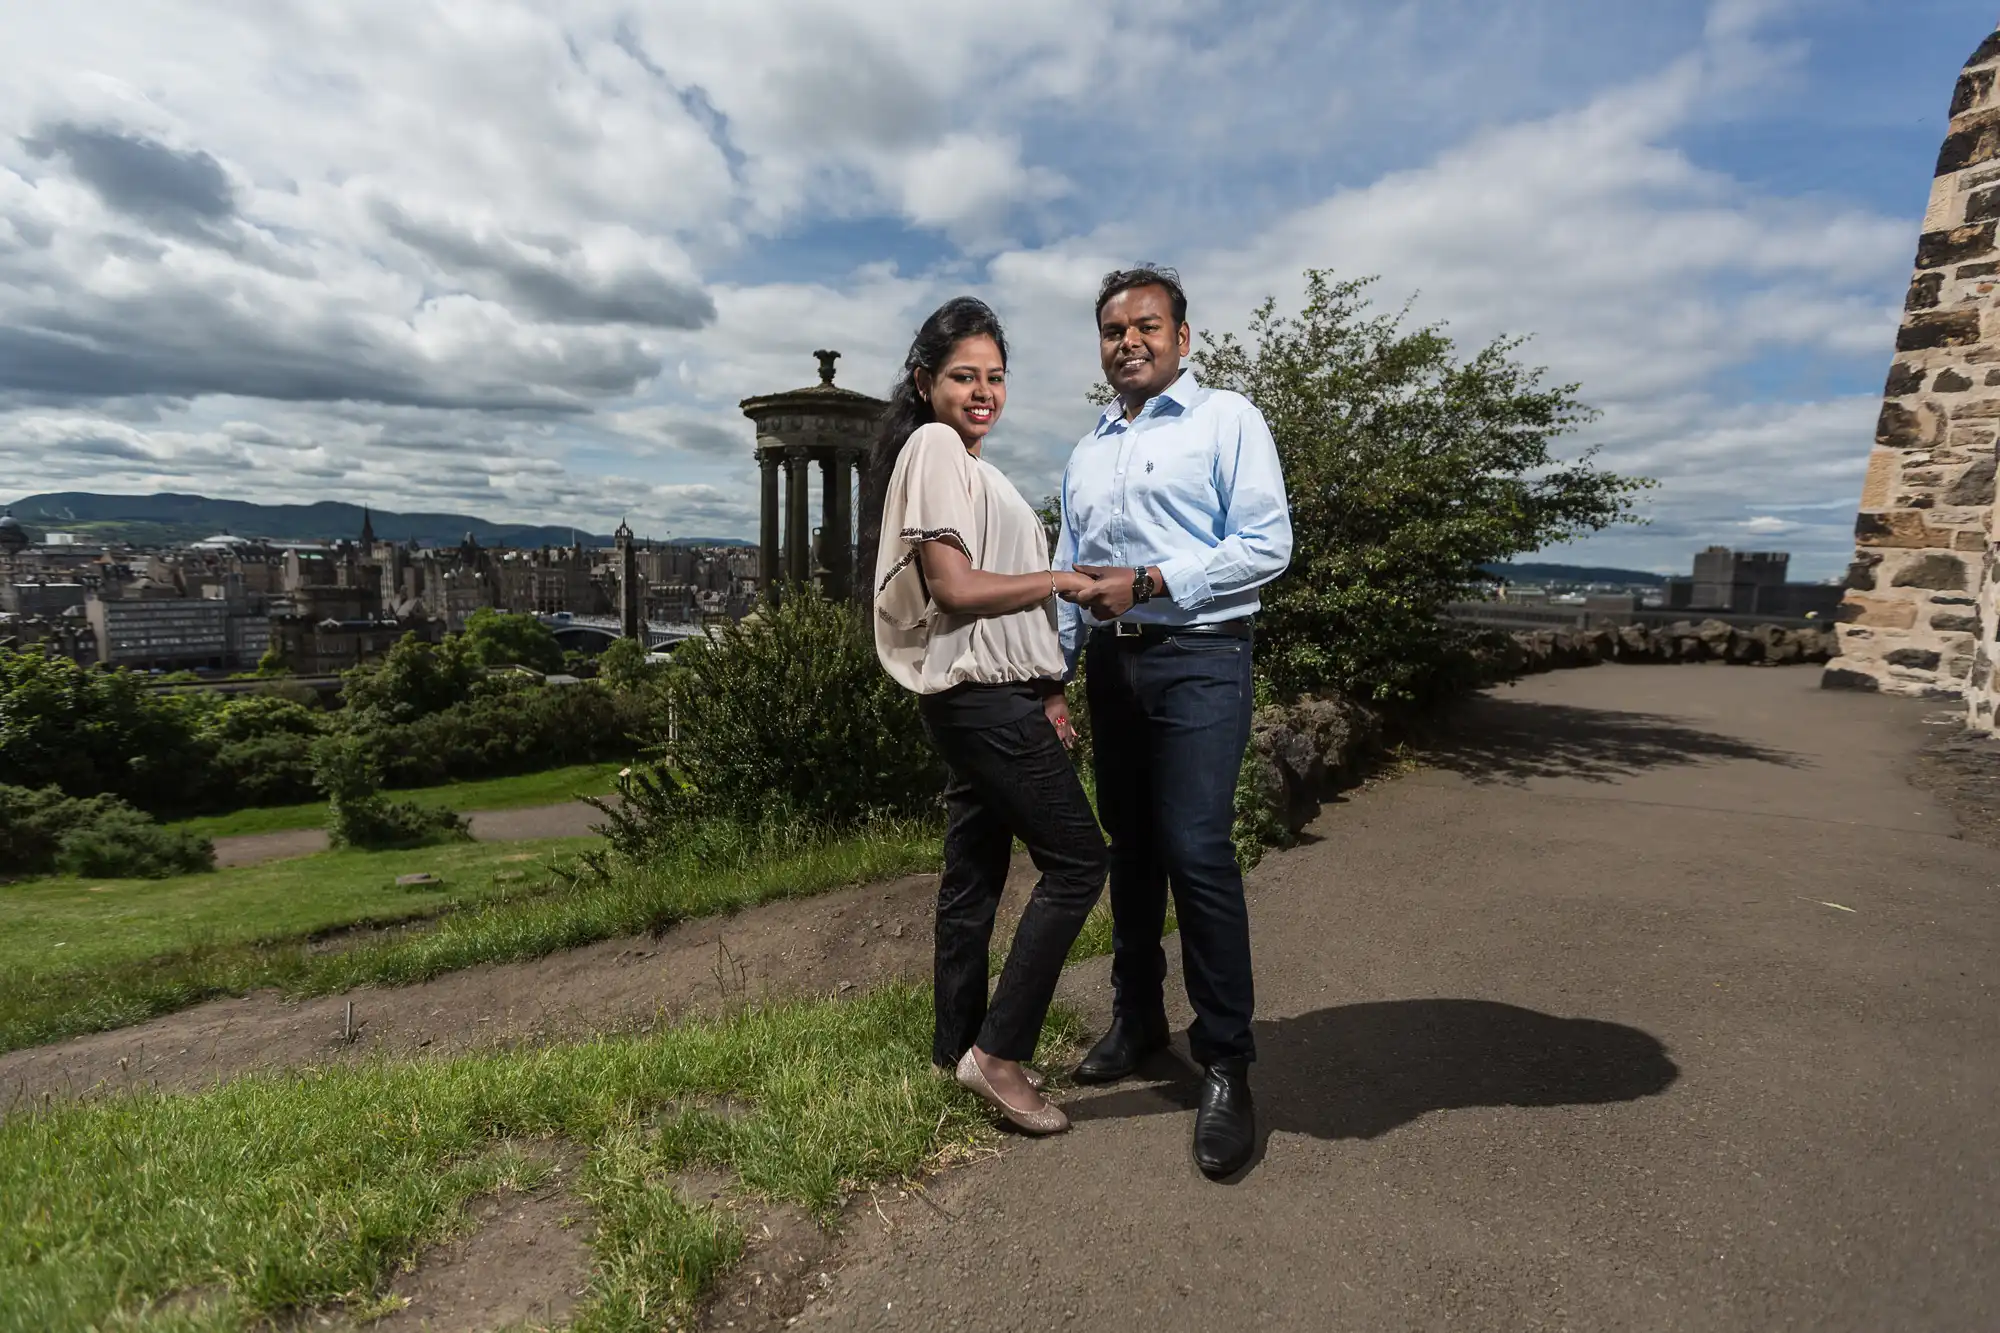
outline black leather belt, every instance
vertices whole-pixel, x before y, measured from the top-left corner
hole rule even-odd
[[[1093,627],[1094,633],[1127,643],[1148,644],[1179,636],[1214,636],[1250,640],[1253,636],[1253,618],[1243,617],[1229,621],[1185,626],[1177,626],[1146,622],[1126,622],[1117,620]]]

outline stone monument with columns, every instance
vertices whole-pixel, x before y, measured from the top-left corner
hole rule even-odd
[[[1952,99],[1950,127],[1940,154],[1859,506],[1855,552],[1840,613],[1840,653],[1822,678],[1827,686],[1966,700],[1970,725],[1994,730],[1996,595],[1994,532],[1996,437],[2000,437],[2000,95],[2000,31],[1988,36],[1965,66]]]
[[[762,587],[773,594],[786,583],[815,583],[828,598],[845,599],[865,594],[865,575],[857,584],[854,491],[857,477],[866,491],[866,468],[878,422],[887,405],[881,400],[834,384],[837,351],[815,351],[820,365],[818,385],[741,400],[740,408],[756,425],[756,454],[761,473],[760,571]],[[812,523],[810,473],[816,464],[821,473],[823,502],[819,524]]]

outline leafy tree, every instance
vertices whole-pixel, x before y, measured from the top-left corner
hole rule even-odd
[[[1326,270],[1309,270],[1302,310],[1281,316],[1268,298],[1253,315],[1248,343],[1204,332],[1193,365],[1205,384],[1243,393],[1258,405],[1272,429],[1284,468],[1296,542],[1290,571],[1262,595],[1260,666],[1279,696],[1291,697],[1328,687],[1375,699],[1416,698],[1446,682],[1460,661],[1458,631],[1440,613],[1476,587],[1479,568],[1633,519],[1634,495],[1651,482],[1612,474],[1591,464],[1594,449],[1563,463],[1551,445],[1593,418],[1571,385],[1545,386],[1542,371],[1514,359],[1523,340],[1502,337],[1463,361],[1441,326],[1406,328],[1405,313],[1372,314],[1364,291],[1371,281],[1335,281]]]
[[[286,658],[279,644],[274,641],[260,657],[256,665],[256,674],[260,676],[280,676],[289,674],[290,668]]]
[[[248,741],[275,735],[314,736],[325,730],[327,715],[296,700],[275,695],[249,694],[226,699],[204,721],[204,733],[224,742]]]
[[[191,807],[200,785],[188,780],[200,772],[206,748],[197,734],[206,700],[155,698],[140,679],[128,671],[93,671],[40,651],[0,651],[0,782],[28,787],[56,786],[76,798],[112,792],[149,811],[176,811]]]
[[[467,616],[464,635],[478,661],[489,667],[513,664],[523,665],[546,674],[560,673],[564,667],[564,652],[548,627],[533,615],[504,613],[488,608],[480,608]]]
[[[466,635],[448,635],[441,644],[430,645],[413,633],[405,636],[378,662],[355,667],[344,674],[344,695],[351,727],[359,728],[402,724],[443,711],[471,698],[482,675],[482,665]]]
[[[642,687],[657,674],[657,669],[647,661],[648,652],[637,639],[621,638],[615,641],[598,656],[596,666],[598,677],[613,689],[628,691]]]

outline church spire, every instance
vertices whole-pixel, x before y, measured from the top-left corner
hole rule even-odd
[[[372,516],[368,506],[364,505],[364,516],[360,538],[360,542],[364,552],[372,548],[375,542],[375,536],[372,524]]]

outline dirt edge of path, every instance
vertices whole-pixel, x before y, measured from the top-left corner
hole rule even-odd
[[[930,972],[936,875],[922,874],[754,907],[734,914],[683,922],[660,935],[622,938],[518,963],[482,965],[405,987],[364,987],[342,994],[293,1002],[270,990],[211,1002],[139,1024],[0,1055],[0,1111],[134,1088],[187,1092],[248,1073],[352,1063],[381,1056],[436,1055],[636,1031],[768,1000],[839,995]],[[1035,873],[1023,858],[1014,868],[1003,909],[1003,930],[1010,930]],[[353,1004],[353,1039],[345,1039],[348,1003]]]

